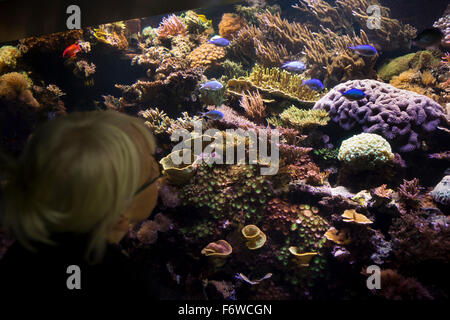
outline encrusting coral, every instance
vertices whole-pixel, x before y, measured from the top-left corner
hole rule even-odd
[[[206,42],[201,45],[192,51],[187,57],[190,62],[192,67],[202,67],[206,69],[218,66],[222,61],[225,57],[226,53],[224,48],[216,45]]]
[[[356,129],[361,129],[365,132],[379,134],[391,142],[402,152],[409,152],[419,148],[422,140],[436,129],[443,120],[444,112],[442,106],[427,97],[408,91],[398,89],[388,84],[372,80],[353,80],[341,84],[335,87],[325,96],[315,104],[314,109],[323,109],[327,111],[332,120],[345,130]],[[362,90],[366,96],[357,102],[350,101],[340,93],[353,88]]]

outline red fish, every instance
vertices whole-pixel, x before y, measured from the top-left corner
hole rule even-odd
[[[63,58],[71,58],[75,56],[76,56],[76,54],[82,50],[78,43],[76,43],[69,46],[64,50],[63,54]]]

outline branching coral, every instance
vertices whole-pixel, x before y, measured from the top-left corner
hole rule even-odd
[[[265,105],[264,104],[263,100],[259,92],[254,93],[248,92],[248,94],[243,96],[240,102],[240,106],[245,110],[247,114],[250,118],[260,122],[265,118],[267,114]]]
[[[156,134],[161,134],[166,133],[170,135],[172,133],[171,126],[171,120],[163,110],[158,110],[158,108],[154,109],[150,108],[139,112],[138,115],[146,119],[145,124],[148,127]]]
[[[313,26],[323,25],[324,27],[332,29],[337,32],[349,34],[353,32],[355,24],[358,24],[380,48],[392,50],[403,48],[408,48],[409,40],[415,37],[415,29],[409,25],[403,25],[400,21],[390,18],[390,9],[384,7],[376,0],[340,0],[336,1],[334,6],[323,0],[299,0],[299,3],[293,6],[296,9],[301,11],[308,22]],[[376,5],[380,13],[379,27],[373,18],[366,12],[370,5]]]
[[[183,22],[175,15],[173,14],[168,17],[164,17],[157,31],[158,36],[162,38],[169,38],[178,35],[186,35],[187,31],[187,29]]]
[[[397,190],[401,200],[407,207],[408,208],[413,208],[413,209],[417,208],[420,203],[420,192],[421,188],[419,185],[419,179],[415,178],[409,181],[404,179],[403,180],[403,184],[400,185]]]
[[[245,25],[245,21],[238,15],[230,13],[224,13],[220,22],[218,26],[219,28],[219,32],[220,36],[225,38],[229,40],[232,40],[239,30]]]
[[[285,110],[280,114],[280,118],[284,126],[286,126],[294,128],[301,132],[306,129],[317,126],[325,126],[330,119],[327,112],[324,110],[308,110],[300,109],[294,106],[292,106]]]
[[[310,89],[306,86],[301,86],[305,77],[298,75],[294,75],[278,68],[264,68],[256,64],[249,76],[245,78],[233,79],[228,82],[229,91],[232,93],[240,93],[247,90],[257,90],[264,96],[280,99],[285,99],[310,106],[326,93],[319,93]]]
[[[25,75],[20,73],[14,72],[13,72],[2,75],[0,78],[0,98],[10,102],[22,103],[35,108],[41,107],[39,103],[34,97],[30,89],[31,85],[31,80]]]

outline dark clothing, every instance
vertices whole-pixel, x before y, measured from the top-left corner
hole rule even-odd
[[[3,296],[23,298],[27,296],[31,298],[47,300],[51,298],[61,299],[72,298],[107,299],[118,300],[139,298],[140,299],[158,299],[158,293],[154,286],[150,270],[146,271],[138,266],[131,263],[126,255],[121,251],[119,246],[113,245],[108,245],[104,258],[99,264],[90,265],[85,262],[84,255],[85,241],[78,238],[65,236],[63,240],[58,241],[59,246],[53,246],[38,244],[36,254],[26,249],[17,242],[10,247],[0,262],[0,290]],[[68,267],[72,265],[79,266],[81,289],[68,289],[67,283],[73,284],[74,270],[68,272]]]

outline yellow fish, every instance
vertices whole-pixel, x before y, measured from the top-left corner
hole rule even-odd
[[[212,20],[208,20],[205,15],[201,14],[198,14],[194,12],[194,13],[202,22],[210,24],[212,23]]]

